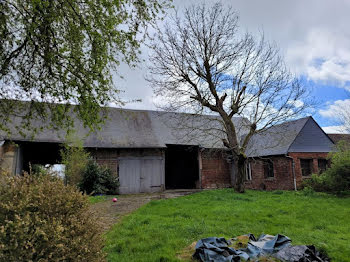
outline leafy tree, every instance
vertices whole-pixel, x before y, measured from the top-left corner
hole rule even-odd
[[[155,93],[160,97],[164,105],[160,105],[167,110],[178,111],[189,111],[196,114],[217,114],[222,127],[220,130],[209,130],[222,138],[224,145],[234,161],[235,177],[233,183],[236,191],[244,193],[244,168],[247,157],[245,153],[251,137],[258,132],[262,132],[274,125],[295,117],[305,110],[308,106],[307,91],[301,84],[298,78],[289,72],[277,48],[265,40],[263,36],[257,37],[249,33],[239,33],[238,28],[238,15],[229,8],[225,10],[219,3],[208,8],[204,5],[193,6],[186,9],[183,15],[176,14],[165,26],[157,31],[154,41],[148,79],[154,88]],[[234,120],[236,116],[245,117],[251,122],[246,127],[246,133],[244,137],[240,137]]]
[[[137,62],[140,45],[146,35],[147,27],[154,24],[157,19],[169,5],[171,0],[99,0],[1,0],[0,5],[0,112],[1,118],[0,129],[10,132],[8,125],[15,116],[19,116],[23,121],[14,123],[18,127],[28,127],[34,118],[47,120],[45,125],[50,127],[61,126],[68,127],[72,125],[72,111],[83,121],[84,125],[92,129],[103,120],[103,115],[99,114],[99,108],[113,102],[118,104],[122,103],[118,96],[119,90],[112,85],[112,72],[121,61],[133,66]],[[12,100],[25,100],[31,103],[18,103]],[[74,107],[66,106],[67,102],[78,105]],[[52,102],[59,103],[52,106]]]

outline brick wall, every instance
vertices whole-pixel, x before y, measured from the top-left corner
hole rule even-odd
[[[293,174],[292,159],[288,158],[284,156],[274,156],[265,159],[270,159],[273,163],[274,178],[265,178],[263,164],[263,160],[256,159],[251,161],[252,180],[246,182],[246,188],[250,189],[271,190],[294,190],[294,179]],[[302,186],[303,180],[307,179],[311,176],[305,177],[302,176],[300,161],[300,159],[312,159],[312,173],[318,173],[318,159],[326,159],[328,154],[329,153],[289,153],[288,156],[294,159],[295,167],[295,173],[297,188],[299,188]]]
[[[293,158],[295,162],[295,172],[297,184],[297,187],[300,188],[302,184],[303,180],[310,178],[308,177],[303,177],[301,172],[300,159],[312,159],[312,173],[318,174],[317,173],[319,172],[318,167],[318,159],[327,159],[328,153],[289,153],[289,156]]]
[[[245,183],[247,189],[268,190],[293,190],[294,188],[292,168],[292,160],[287,158],[283,156],[274,156],[267,158],[264,158],[272,161],[273,165],[273,171],[274,177],[266,178],[264,172],[263,160],[259,159],[252,159],[250,160],[252,176],[252,180]]]
[[[226,159],[224,152],[218,151],[204,150],[201,154],[201,166],[200,164],[201,172],[201,182],[202,188],[222,188],[231,186],[230,166]]]
[[[294,190],[294,181],[292,169],[292,159],[282,156],[273,156],[268,158],[273,162],[274,178],[265,178],[262,159],[255,159],[251,161],[252,180],[245,183],[247,189],[282,190]],[[226,159],[226,154],[222,151],[203,150],[200,155],[201,188],[223,188],[231,186],[231,171],[230,164]],[[90,151],[98,163],[109,167],[113,172],[117,172],[117,157],[129,157],[154,156],[163,156],[164,151],[160,149],[99,149]],[[301,176],[300,159],[313,159],[312,169],[313,173],[318,173],[318,158],[326,159],[328,153],[290,153],[289,156],[294,159],[295,165],[295,173],[297,185],[300,189],[303,180],[308,178]]]

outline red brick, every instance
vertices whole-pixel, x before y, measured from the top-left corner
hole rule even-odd
[[[289,153],[289,156],[293,158],[295,162],[295,172],[297,184],[298,188],[299,186],[299,189],[302,184],[303,180],[308,179],[308,177],[303,177],[301,171],[300,163],[300,159],[313,159],[313,168],[312,172],[314,173],[318,173],[318,159],[327,159],[328,153]]]
[[[230,172],[231,174],[230,165],[225,158],[224,152],[213,152],[206,149],[201,155],[202,159],[201,180],[202,188],[219,188],[230,187],[231,183]]]

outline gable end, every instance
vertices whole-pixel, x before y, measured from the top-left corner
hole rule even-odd
[[[312,117],[310,117],[293,142],[289,148],[287,152],[331,152],[334,148],[334,144],[329,137],[316,122]]]

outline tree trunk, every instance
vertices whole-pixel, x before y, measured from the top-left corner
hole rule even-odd
[[[245,168],[246,156],[242,154],[239,154],[235,160],[235,179],[234,190],[239,193],[244,193],[245,191],[244,183],[245,173]]]

